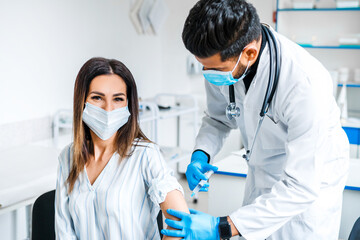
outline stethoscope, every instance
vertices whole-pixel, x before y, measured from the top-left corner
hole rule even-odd
[[[269,78],[267,87],[262,107],[260,113],[260,118],[257,125],[252,143],[249,150],[246,151],[246,154],[243,155],[243,158],[249,161],[251,156],[255,141],[264,118],[267,112],[277,87],[280,71],[281,60],[280,51],[276,41],[275,37],[271,31],[270,32],[269,26],[262,25],[269,45],[269,60],[270,65],[269,74]],[[229,98],[230,102],[226,109],[226,115],[229,120],[240,116],[240,108],[236,106],[235,99],[234,86],[230,84],[229,89]]]

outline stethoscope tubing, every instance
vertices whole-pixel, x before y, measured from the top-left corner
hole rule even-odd
[[[231,85],[229,87],[229,97],[230,103],[235,103],[235,98],[234,87],[235,86]]]
[[[268,42],[269,42],[269,62],[270,66],[269,71],[269,79],[264,99],[260,113],[260,118],[257,125],[252,143],[249,150],[246,151],[246,154],[243,155],[243,158],[249,161],[252,153],[255,141],[263,121],[274,95],[277,88],[280,73],[281,59],[278,45],[274,35],[268,27],[262,25]],[[229,106],[235,109],[236,108],[234,86],[230,84],[229,89],[229,98],[230,102]],[[275,60],[274,57],[274,51],[275,53]],[[273,63],[274,59],[275,61],[274,65]],[[235,117],[239,117],[236,114]]]
[[[266,36],[269,43],[270,66],[269,79],[267,89],[262,107],[260,112],[260,116],[264,116],[267,112],[273,97],[277,88],[278,81],[280,72],[281,61],[279,52],[279,48],[276,41],[275,37],[272,32],[268,28],[264,26]],[[274,59],[273,53],[275,53],[275,64],[273,64],[273,57]],[[274,73],[273,68],[275,68],[275,76]]]
[[[273,34],[266,26],[263,26],[266,37],[266,39],[269,43],[269,64],[270,68],[269,75],[269,79],[264,99],[260,113],[260,116],[264,116],[267,112],[275,92],[277,88],[278,80],[280,72],[281,59],[280,57],[278,45],[274,35]],[[229,98],[231,104],[236,107],[235,98],[234,86],[230,84],[229,89]],[[275,62],[273,65],[274,57],[274,52],[275,54]],[[274,71],[274,67],[275,69],[275,74]]]

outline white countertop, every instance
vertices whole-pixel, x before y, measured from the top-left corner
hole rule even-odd
[[[243,149],[233,153],[229,156],[213,164],[219,168],[217,174],[229,175],[239,177],[245,177],[248,171],[248,167],[245,159],[242,158],[242,156],[246,151]],[[346,184],[346,189],[356,190],[360,191],[360,159],[350,159],[349,175]]]
[[[0,211],[5,208],[18,203],[40,195],[50,190],[55,189],[56,185],[56,176],[58,161],[58,156],[61,151],[55,148],[28,145],[24,146],[11,148],[1,152],[0,166],[1,164],[0,173],[0,205],[1,203]]]
[[[54,148],[61,150],[66,146],[72,142],[72,138],[70,134],[66,135],[60,135],[57,139],[51,138],[40,141],[35,142],[30,145],[39,146]]]
[[[218,167],[218,169],[217,173],[220,174],[224,174],[228,173],[228,175],[236,175],[244,177],[247,173],[248,172],[248,168],[246,160],[242,157],[243,153],[244,155],[246,150],[242,149],[240,151],[232,152],[232,154],[225,158],[215,163],[214,165]]]
[[[68,136],[62,136],[57,143],[54,139],[50,139],[22,146],[13,147],[0,152],[0,214],[6,212],[15,206],[27,205],[31,199],[33,199],[48,191],[52,190],[56,188],[56,181],[58,162],[58,157],[60,152],[63,147],[70,143],[72,137]]]
[[[349,118],[345,120],[341,120],[343,121],[341,122],[343,127],[349,127],[356,128],[360,128],[360,119],[356,118]]]

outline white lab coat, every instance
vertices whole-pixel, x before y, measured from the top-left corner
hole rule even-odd
[[[342,195],[348,171],[349,145],[345,132],[341,128],[339,110],[332,94],[333,90],[331,77],[325,68],[305,50],[282,36],[274,32],[281,49],[282,60],[280,77],[277,90],[257,137],[248,167],[243,206],[229,215],[239,232],[247,239],[327,239],[338,239],[341,215]],[[230,130],[239,127],[245,148],[249,148],[254,136],[268,82],[269,68],[269,50],[267,44],[261,56],[256,74],[246,95],[243,81],[238,81],[235,85],[236,104],[240,107],[241,113],[240,117],[229,121],[225,115],[225,109],[229,102],[229,86],[214,86],[205,80],[207,98],[207,112],[196,140],[195,149],[202,149],[213,157],[221,148]],[[226,186],[236,191],[236,186]]]

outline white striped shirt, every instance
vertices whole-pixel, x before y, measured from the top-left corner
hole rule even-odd
[[[156,218],[160,209],[159,204],[163,202],[168,192],[177,189],[183,192],[182,188],[173,175],[173,171],[168,168],[157,146],[151,143],[141,143],[145,146],[136,147],[131,157],[119,161],[119,155],[115,152],[92,186],[88,179],[85,168],[80,174],[76,181],[72,192],[68,195],[68,184],[66,183],[73,157],[73,151],[72,144],[68,145],[61,153],[59,157],[59,162],[55,204],[55,221],[56,239],[66,240],[73,239],[95,240],[102,239],[134,239],[138,240],[147,239],[160,239]]]

